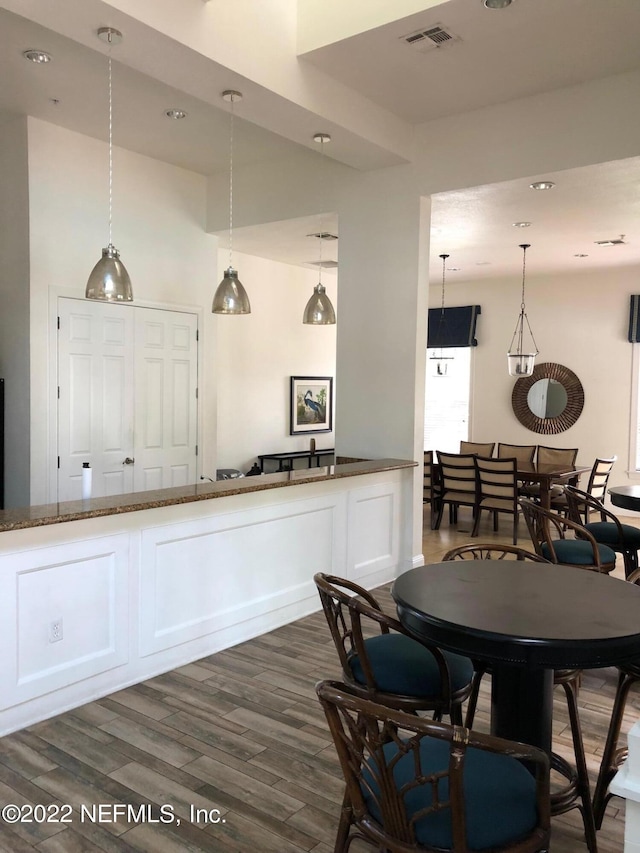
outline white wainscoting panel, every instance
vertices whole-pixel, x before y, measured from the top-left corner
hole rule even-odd
[[[204,635],[213,634],[316,595],[313,574],[318,571],[337,574],[344,568],[346,548],[345,521],[345,495],[337,493],[315,498],[144,530],[142,534],[140,646],[141,656],[153,654]]]
[[[399,556],[400,483],[396,482],[382,482],[366,487],[350,490],[348,500],[348,577],[352,580],[360,582],[367,580],[366,586],[377,579],[381,583],[392,578],[398,566]]]
[[[129,569],[129,536],[123,534],[4,556],[0,565],[0,593],[3,624],[7,627],[3,652],[4,664],[0,673],[0,708],[34,698],[125,664],[128,659]],[[52,640],[54,622],[63,636],[59,641]]]

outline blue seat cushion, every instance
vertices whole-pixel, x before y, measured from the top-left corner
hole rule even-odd
[[[594,565],[593,560],[593,552],[591,544],[584,540],[560,539],[552,541],[556,554],[557,558],[560,563],[589,566]],[[597,544],[601,564],[611,563],[615,561],[615,553],[609,546],[602,544]],[[542,554],[546,559],[551,559],[550,550],[545,542],[541,547]]]
[[[536,793],[535,778],[520,762],[509,756],[487,752],[469,747],[466,752],[463,774],[463,782],[468,848],[478,851],[495,848],[523,838],[533,830],[537,823]],[[415,824],[416,839],[421,845],[448,850],[453,846],[451,809],[446,808],[419,818]],[[450,743],[425,736],[420,743],[421,770],[425,776],[438,772],[448,772]],[[403,797],[408,820],[418,811],[429,806],[433,796],[431,784],[427,783],[407,789]],[[365,767],[363,773],[366,784],[360,784],[370,814],[382,825],[382,816],[373,794],[380,796],[375,769],[369,770]],[[392,768],[397,789],[414,780],[416,771],[413,751],[408,751]],[[438,800],[442,802],[448,799],[448,776],[438,780]],[[382,747],[388,762],[398,753],[398,744],[391,742]],[[373,759],[369,759],[368,766],[373,767]]]
[[[626,524],[621,524],[622,532],[622,539],[619,538],[617,526],[612,522],[593,522],[584,526],[589,531],[596,541],[602,543],[613,546],[623,547],[636,550],[640,549],[640,529],[634,527]]]
[[[439,696],[442,691],[439,669],[432,653],[419,642],[401,634],[395,633],[380,634],[365,641],[367,653],[378,689],[387,693],[422,697]],[[448,652],[443,652],[448,665],[452,692],[466,687],[473,675],[473,665],[468,658]],[[365,685],[366,681],[358,655],[354,655],[350,660],[351,670],[355,681]]]

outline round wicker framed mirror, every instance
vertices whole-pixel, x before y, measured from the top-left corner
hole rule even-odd
[[[531,376],[521,378],[516,381],[512,394],[512,408],[518,420],[531,431],[543,434],[558,434],[568,429],[578,420],[584,405],[584,393],[582,385],[575,373],[563,365],[552,363],[541,363],[535,367]]]

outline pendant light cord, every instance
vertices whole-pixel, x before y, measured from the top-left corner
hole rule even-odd
[[[111,47],[112,39],[110,33],[108,38],[109,42],[108,70],[109,98],[109,246],[112,246],[112,217],[113,195],[113,146],[112,142],[113,136],[113,120],[112,97],[112,66]]]
[[[321,285],[322,271],[322,259],[323,227],[324,221],[323,210],[321,209],[319,243],[319,256],[318,279],[318,284]],[[324,187],[324,173],[325,169],[324,150],[325,138],[323,133],[320,140],[321,148],[321,166],[320,170],[321,176],[321,188]],[[321,208],[324,207],[323,198],[321,198]]]
[[[233,212],[233,149],[234,127],[234,104],[235,96],[231,93],[230,100],[231,105],[230,114],[230,132],[229,155],[230,166],[229,175],[229,268],[232,268],[232,252]]]

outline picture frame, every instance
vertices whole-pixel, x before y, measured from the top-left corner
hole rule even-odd
[[[329,432],[333,430],[333,377],[303,376],[290,376],[290,435]]]

